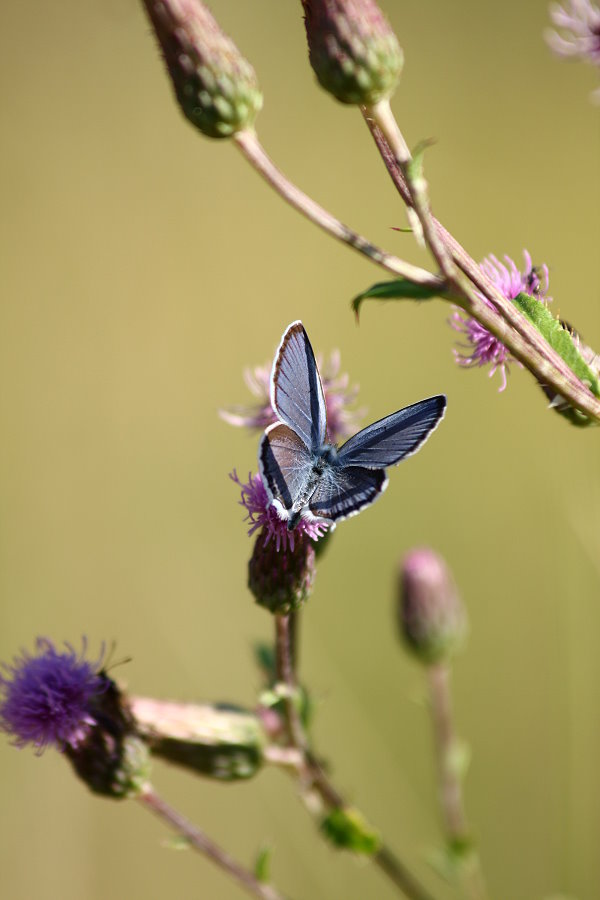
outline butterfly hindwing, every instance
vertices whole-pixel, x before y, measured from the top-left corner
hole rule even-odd
[[[326,433],[326,407],[322,385],[312,347],[302,323],[298,321],[291,324],[285,331],[275,358],[271,378],[271,402],[280,420],[294,430],[308,448],[314,452],[324,444]]]
[[[259,467],[261,476],[271,500],[276,500],[288,511],[305,488],[312,465],[310,452],[298,435],[286,425],[276,423],[267,429],[261,441],[259,451]]]
[[[322,481],[309,501],[309,510],[315,516],[336,521],[352,516],[375,501],[386,488],[388,481],[384,469],[370,469],[357,466],[340,467],[336,466],[332,470],[331,477]]]
[[[418,450],[443,418],[446,406],[446,397],[442,394],[411,405],[388,416],[360,431],[346,442],[339,450],[338,461],[343,466],[362,466],[375,469],[395,465]]]

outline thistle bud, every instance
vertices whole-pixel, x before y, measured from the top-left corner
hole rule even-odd
[[[286,614],[301,607],[311,593],[316,570],[315,563],[315,552],[312,542],[304,535],[297,536],[293,544],[278,548],[275,540],[269,540],[262,530],[257,537],[249,564],[248,585],[258,604],[268,609],[273,613]]]
[[[231,39],[222,31],[210,12],[200,0],[142,0],[155,32],[181,108],[186,118],[206,136],[214,138],[227,138],[240,131],[251,128],[262,105],[262,97],[254,69],[241,54]]]
[[[133,697],[129,702],[138,730],[148,742],[152,754],[206,776],[222,781],[229,781],[248,778],[256,774],[263,761],[263,748],[266,741],[265,732],[257,715],[234,706],[224,704],[218,705],[183,703],[156,700],[149,698]]]
[[[466,634],[467,623],[465,611],[457,592],[452,576],[443,559],[427,547],[409,552],[401,563],[399,580],[398,621],[401,633],[411,651],[426,665],[431,665],[444,661],[460,647]]]
[[[134,796],[142,791],[148,780],[150,770],[149,753],[146,745],[137,733],[133,719],[115,682],[102,673],[106,688],[96,698],[90,709],[96,723],[76,745],[66,744],[65,752],[77,774],[93,792],[117,799]]]
[[[303,0],[310,63],[321,86],[343,103],[369,106],[391,96],[398,83],[403,63],[403,53],[395,35],[375,0]]]

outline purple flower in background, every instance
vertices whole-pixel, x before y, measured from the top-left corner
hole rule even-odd
[[[324,535],[328,528],[328,523],[323,521],[308,521],[302,518],[294,531],[287,531],[287,521],[279,517],[275,508],[270,504],[268,495],[260,476],[249,474],[249,479],[247,483],[242,483],[235,471],[229,477],[241,488],[241,497],[240,504],[248,511],[244,521],[251,523],[248,532],[249,537],[259,529],[263,527],[265,535],[265,544],[274,539],[277,551],[287,552],[288,547],[293,551],[295,537],[305,535],[315,541]]]
[[[3,665],[5,674],[0,676],[0,729],[13,736],[15,746],[23,747],[31,742],[40,753],[50,744],[62,750],[67,746],[75,748],[85,739],[96,722],[90,711],[93,699],[105,690],[107,682],[99,672],[103,653],[94,664],[83,659],[86,648],[85,640],[80,655],[67,643],[65,649],[61,654],[47,638],[38,638],[35,645],[36,655],[31,656],[25,651],[9,665]]]
[[[504,345],[475,319],[467,315],[461,310],[455,309],[450,319],[450,326],[467,338],[468,344],[459,344],[460,349],[454,351],[456,362],[463,367],[479,367],[490,365],[490,378],[498,369],[501,373],[502,383],[498,391],[503,391],[506,387],[509,364],[516,361]],[[492,254],[481,262],[481,268],[506,298],[512,300],[520,293],[526,293],[545,302],[551,299],[547,296],[548,286],[548,266],[533,266],[530,254],[525,249],[523,253],[525,264],[524,269],[521,273],[512,259],[508,255],[504,257],[506,264],[502,263]],[[482,297],[490,307],[491,303],[486,298]]]
[[[340,374],[340,353],[334,350],[324,362],[320,357],[318,362],[321,375],[327,410],[328,434],[332,443],[337,443],[358,431],[358,422],[364,414],[364,409],[350,409],[358,394],[358,386],[350,386],[348,374]],[[244,370],[244,379],[248,388],[256,399],[256,403],[248,406],[235,406],[220,410],[220,416],[228,423],[237,426],[263,430],[278,419],[271,405],[270,390],[271,364]]]
[[[553,24],[558,28],[563,29],[562,33],[548,29],[545,36],[549,46],[556,54],[566,58],[580,59],[593,65],[600,67],[600,8],[589,0],[570,0],[570,4],[563,6],[554,3],[550,8],[550,16]],[[596,100],[600,102],[600,88],[593,95]]]

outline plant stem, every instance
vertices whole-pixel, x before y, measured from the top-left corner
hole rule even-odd
[[[418,284],[442,290],[444,285],[441,278],[380,249],[345,225],[303,192],[287,178],[268,156],[254,131],[241,131],[234,136],[235,143],[252,166],[282,198],[320,228],[364,255],[369,259],[395,275],[406,278]]]
[[[293,772],[298,777],[306,798],[314,791],[329,810],[347,808],[347,803],[330,781],[315,755],[310,751],[308,739],[295,700],[297,685],[294,662],[295,654],[292,647],[293,636],[297,631],[298,612],[287,615],[275,614],[276,679],[286,688],[284,696],[289,743],[287,748],[273,748],[273,753],[266,752],[265,757],[272,763]],[[373,861],[409,900],[433,900],[430,895],[389,848],[384,843],[372,857]]]
[[[427,668],[440,791],[440,799],[443,821],[449,847],[459,853],[467,854],[460,869],[465,890],[470,900],[485,900],[487,894],[478,855],[472,843],[463,797],[461,775],[457,762],[458,739],[454,727],[450,689],[450,667],[444,663],[438,663]]]
[[[410,176],[410,153],[386,99],[372,107],[363,107],[362,112],[388,171],[405,203],[417,213],[430,248],[448,282],[461,292],[465,300],[457,302],[501,341],[510,351],[536,378],[543,385],[548,385],[586,415],[600,422],[600,403],[578,378],[535,328],[497,288],[461,246],[431,214],[424,189]],[[473,283],[494,304],[493,309],[489,307],[473,289]]]
[[[289,614],[275,614],[275,650],[276,678],[278,683],[284,687],[284,704],[290,745],[306,754],[308,746],[306,734],[301,719],[297,704],[297,685],[295,673],[294,658],[295,653],[292,644],[292,638],[297,626],[291,624],[292,616],[297,617],[297,613]]]
[[[272,887],[257,880],[252,873],[237,862],[225,851],[207,837],[205,833],[173,808],[156,793],[151,785],[147,785],[141,794],[137,798],[139,802],[176,832],[185,838],[192,848],[211,859],[215,864],[234,878],[250,893],[264,900],[284,900],[284,896]]]

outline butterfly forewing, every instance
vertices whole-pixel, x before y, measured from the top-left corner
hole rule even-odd
[[[350,438],[341,448],[338,455],[338,463],[343,466],[361,466],[376,469],[396,464],[406,457],[416,452],[443,418],[446,405],[445,395],[439,395],[409,406],[374,423]]]
[[[316,451],[324,444],[326,433],[326,409],[323,391],[313,351],[307,335],[301,322],[294,322],[286,330],[275,358],[271,379],[271,402],[279,418],[296,433],[310,450]]]
[[[370,505],[387,487],[387,478],[384,470],[363,468],[357,466],[342,468],[336,466],[333,471],[331,477],[324,480],[318,486],[309,503],[309,511],[319,517],[336,521],[343,519],[357,513],[366,506]]]
[[[262,479],[272,500],[278,500],[285,509],[289,510],[305,488],[311,470],[311,455],[303,442],[293,430],[286,425],[274,424],[269,427],[262,438],[259,450],[259,466]]]

